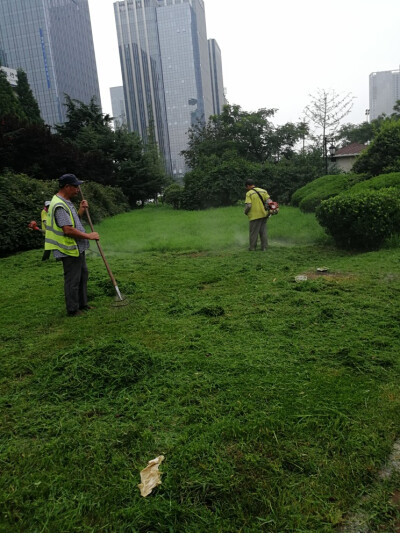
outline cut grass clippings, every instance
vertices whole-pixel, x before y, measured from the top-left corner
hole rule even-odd
[[[267,252],[247,253],[247,223],[239,207],[193,214],[155,208],[118,216],[99,225],[102,244],[120,287],[125,287],[130,305],[119,308],[111,307],[113,288],[100,257],[89,254],[89,293],[95,309],[79,317],[65,317],[61,266],[52,260],[42,264],[40,250],[1,259],[3,287],[0,322],[1,366],[0,531],[96,532],[101,531],[164,532],[334,532],[360,511],[374,531],[393,531],[400,518],[394,495],[399,488],[397,476],[382,480],[378,476],[399,436],[400,416],[399,248],[352,255],[321,244],[318,226],[295,209],[283,210],[270,226],[271,245]],[[145,499],[138,493],[139,473],[151,459],[164,454],[162,484]],[[280,236],[292,245],[283,247],[276,235],[285,227],[309,227],[298,246],[291,232]],[[184,231],[188,221],[198,228],[198,235]],[[311,275],[321,266],[329,268],[329,275]],[[155,244],[161,236],[164,242],[158,252]],[[306,281],[294,281],[301,274],[309,275]]]

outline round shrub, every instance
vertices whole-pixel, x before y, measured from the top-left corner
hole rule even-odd
[[[354,184],[366,179],[366,176],[353,174],[340,174],[336,175],[331,175],[323,176],[307,184],[303,187],[294,192],[291,198],[291,205],[299,207],[302,212],[314,212],[321,202],[339,194],[353,186]]]
[[[363,193],[345,194],[336,196],[322,202],[316,211],[317,220],[334,239],[336,244],[342,248],[358,250],[371,250],[378,249],[389,236],[400,233],[400,192],[394,188],[389,188],[381,191],[367,191]]]

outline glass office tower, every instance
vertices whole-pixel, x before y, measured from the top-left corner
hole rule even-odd
[[[400,98],[400,70],[394,70],[390,71],[372,72],[369,77],[369,91],[370,113],[370,119],[373,120],[385,113],[388,117],[394,112],[393,107]]]
[[[171,171],[168,133],[162,76],[160,48],[158,39],[157,20],[156,12],[157,0],[126,0],[115,2],[114,6],[124,91],[127,121],[129,130],[137,132],[146,143],[151,127],[156,141],[165,160],[167,170]]]
[[[123,127],[127,125],[126,119],[126,115],[125,100],[124,95],[123,86],[119,86],[110,88],[110,92],[112,109],[114,128],[116,130]]]
[[[2,59],[6,66],[12,68],[22,68],[27,74],[28,80],[40,108],[42,117],[47,124],[52,125],[64,122],[66,118],[64,94],[88,104],[93,95],[100,106],[100,95],[89,11],[88,0],[0,0],[0,47]]]
[[[204,5],[203,0],[125,0],[114,3],[125,96],[128,126],[132,130],[136,131],[146,140],[149,123],[153,121],[156,137],[165,160],[167,170],[177,179],[181,179],[186,171],[184,159],[180,154],[187,146],[187,130],[199,121],[206,121],[213,112],[213,102]]]
[[[226,102],[225,97],[223,83],[222,62],[221,51],[215,39],[208,39],[208,45],[210,62],[211,80],[213,104],[213,113],[217,115],[221,113]]]

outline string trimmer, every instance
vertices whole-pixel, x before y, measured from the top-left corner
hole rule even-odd
[[[38,223],[34,220],[33,220],[28,224],[28,228],[31,230],[34,230],[39,231],[43,233],[46,233],[36,224]]]

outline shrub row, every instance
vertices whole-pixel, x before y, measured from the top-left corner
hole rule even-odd
[[[322,201],[316,211],[317,220],[333,238],[337,246],[347,249],[362,250],[377,250],[388,237],[400,233],[400,190],[393,187],[376,191],[370,190],[363,192],[350,192]]]
[[[21,174],[6,173],[0,176],[0,213],[2,229],[0,236],[0,256],[20,251],[42,247],[44,240],[42,232],[28,230],[28,223],[35,219],[40,227],[40,214],[46,200],[50,200],[57,190],[57,181],[44,182],[33,179]],[[93,223],[99,222],[102,218],[120,213],[128,210],[128,203],[122,192],[116,188],[103,186],[96,183],[87,183],[81,187],[90,207],[90,212]]]
[[[366,175],[356,174],[340,174],[338,175],[331,175],[323,176],[314,180],[298,190],[292,195],[291,200],[292,205],[300,208],[304,212],[314,212],[321,202],[321,201],[335,196],[351,188],[353,185],[366,179]]]
[[[360,182],[353,185],[349,191],[351,194],[361,192],[379,190],[387,188],[394,187],[400,190],[400,171],[395,173],[383,174]]]

